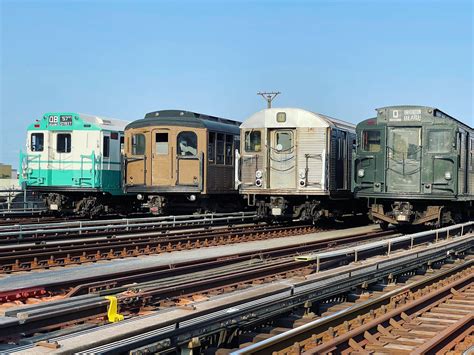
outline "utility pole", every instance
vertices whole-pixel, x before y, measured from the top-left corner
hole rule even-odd
[[[257,95],[259,95],[263,97],[267,102],[267,108],[271,108],[272,104],[272,102],[277,95],[281,94],[281,92],[258,92]]]

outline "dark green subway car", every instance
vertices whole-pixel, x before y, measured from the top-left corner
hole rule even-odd
[[[374,222],[379,223],[384,229],[389,223],[397,225],[422,225],[439,226],[460,221],[473,216],[474,185],[474,129],[435,108],[420,106],[392,106],[377,109],[377,117],[366,120],[358,124],[356,129],[357,139],[356,153],[354,157],[353,190],[356,198],[366,199],[369,207],[369,215]]]

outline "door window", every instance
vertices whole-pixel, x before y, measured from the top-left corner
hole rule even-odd
[[[161,155],[167,155],[168,153],[168,133],[156,133],[155,136],[155,150],[156,154]]]
[[[71,134],[58,134],[57,137],[57,145],[56,149],[58,153],[70,153],[71,151]]]
[[[261,132],[259,131],[246,131],[245,134],[245,151],[248,152],[260,152],[261,150]]]
[[[31,135],[31,139],[30,150],[33,152],[42,152],[44,148],[44,134],[42,133],[32,133]]]
[[[195,133],[193,132],[186,131],[178,134],[177,141],[178,145],[177,150],[178,155],[185,156],[196,156],[197,154],[197,137]]]
[[[391,159],[400,160],[409,159],[418,160],[420,155],[420,148],[421,144],[420,139],[420,128],[391,128],[391,150],[389,154]]]
[[[143,134],[134,134],[132,137],[132,155],[144,155],[145,153],[146,142],[145,137]]]
[[[288,131],[280,131],[276,133],[276,141],[277,145],[276,146],[277,150],[283,151],[290,150],[293,146],[293,137],[292,132]]]

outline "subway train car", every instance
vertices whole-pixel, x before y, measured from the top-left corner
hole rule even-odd
[[[125,192],[136,194],[146,208],[153,214],[174,213],[178,211],[189,212],[233,211],[241,208],[239,197],[234,187],[234,148],[239,146],[239,122],[227,119],[181,110],[164,110],[147,113],[144,118],[131,123],[125,128],[124,185]]]
[[[377,109],[377,116],[359,123],[356,128],[358,143],[354,163],[354,173],[353,190],[356,198],[366,200],[370,209],[369,217],[384,228],[391,224],[399,226],[410,225],[420,225],[439,226],[457,222],[473,216],[474,184],[474,129],[436,108],[420,106],[392,106]]]
[[[26,152],[20,154],[20,181],[28,190],[39,194],[44,197],[45,202],[49,210],[61,213],[72,213],[84,216],[95,216],[111,212],[116,212],[128,206],[122,190],[121,163],[121,146],[123,142],[123,130],[128,121],[70,112],[52,112],[45,114],[29,126],[27,132]]]
[[[271,108],[255,113],[240,126],[241,134],[240,179],[237,183],[240,191],[249,206],[255,206],[260,217],[274,219],[284,218],[316,221],[323,217],[336,218],[345,213],[353,213],[357,208],[351,193],[351,156],[355,138],[355,125],[320,114],[297,108]]]

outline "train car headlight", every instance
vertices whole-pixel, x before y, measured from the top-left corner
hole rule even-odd
[[[450,180],[452,179],[452,175],[451,172],[447,171],[448,172],[445,172],[444,176],[446,180]]]
[[[138,200],[143,200],[144,198],[145,197],[141,194],[137,194],[137,196],[136,196]]]
[[[363,169],[359,169],[357,174],[359,175],[357,176],[361,178],[365,176],[365,170]]]
[[[262,171],[258,170],[257,170],[255,174],[255,175],[257,179],[261,179],[263,175]]]
[[[262,180],[260,179],[256,179],[255,184],[257,187],[261,187],[262,185]]]

